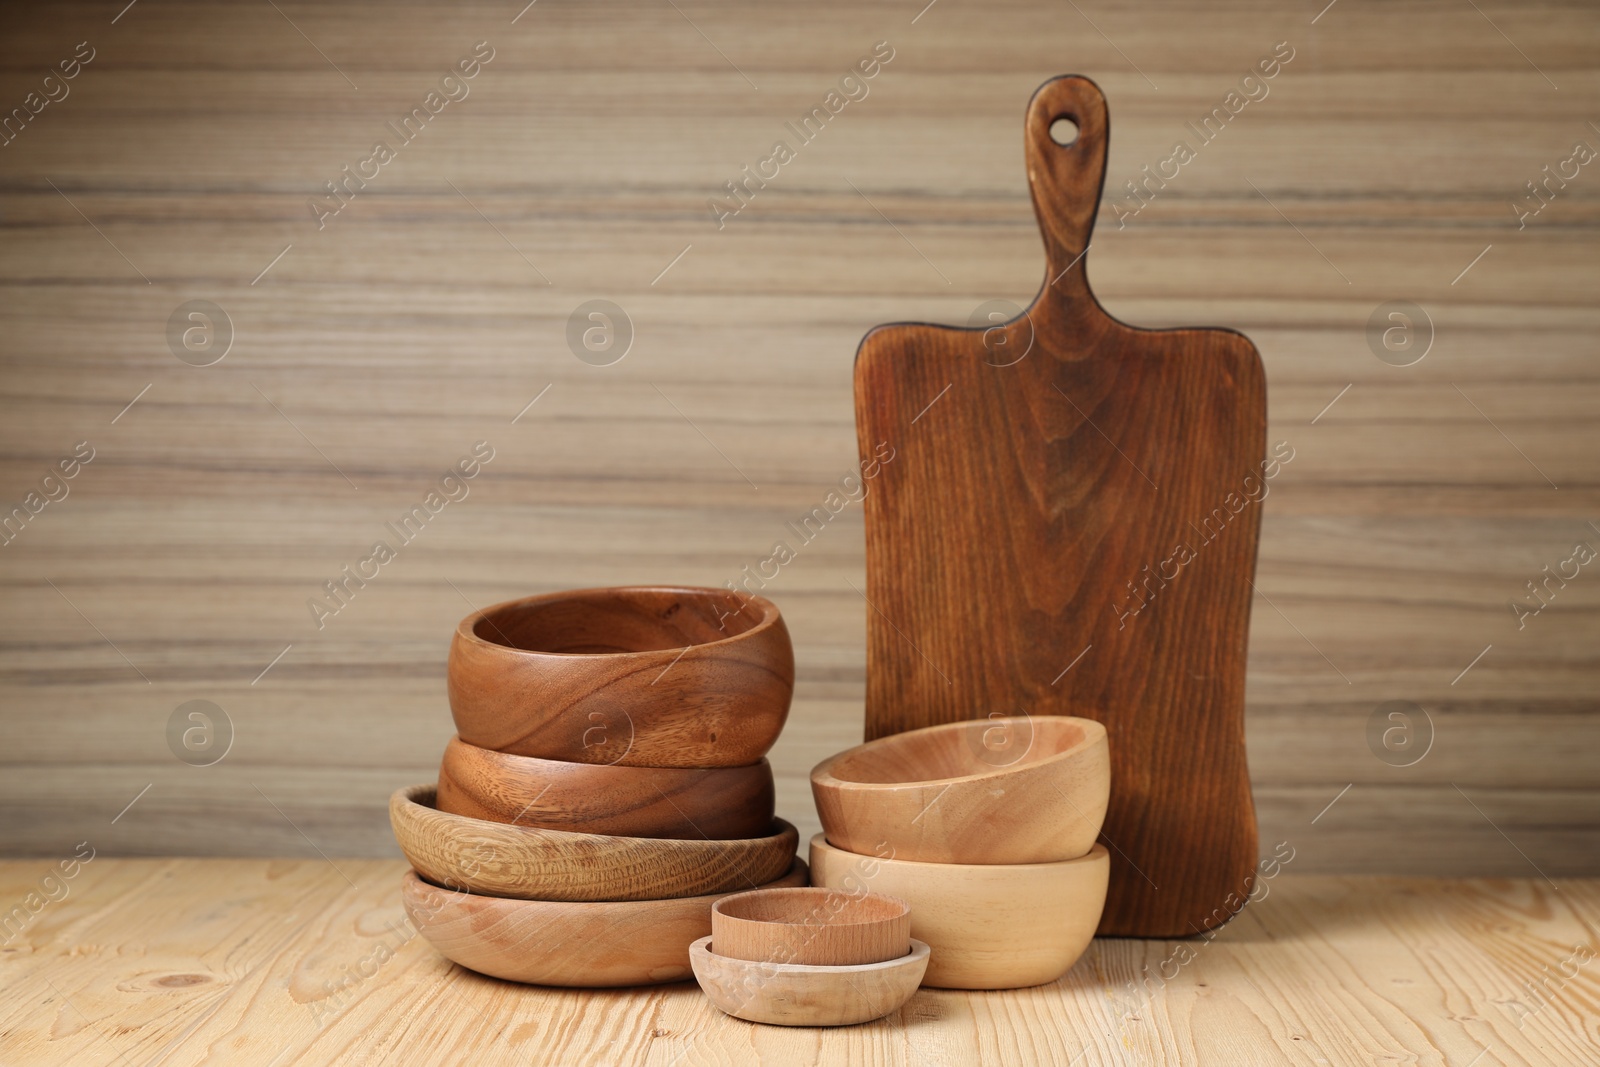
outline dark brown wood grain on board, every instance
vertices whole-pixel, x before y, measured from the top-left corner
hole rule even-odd
[[[1199,933],[1226,922],[1250,892],[1257,856],[1257,833],[1246,763],[1243,714],[1247,634],[1262,503],[1284,456],[1267,456],[1264,372],[1256,349],[1244,335],[1225,329],[1140,329],[1118,322],[1100,307],[1085,279],[1088,249],[1104,176],[1109,130],[1105,98],[1088,78],[1066,75],[1043,84],[1028,106],[1025,135],[1028,176],[1047,255],[1044,286],[1025,314],[985,329],[910,323],[880,326],[863,338],[854,368],[858,443],[864,460],[888,441],[896,455],[865,499],[868,621],[867,739],[937,723],[996,715],[1075,715],[1099,719],[1108,729],[1112,765],[1110,806],[1102,837],[1113,863],[1102,935],[1165,937]],[[1050,131],[1062,117],[1077,124],[1077,136],[1064,147]]]

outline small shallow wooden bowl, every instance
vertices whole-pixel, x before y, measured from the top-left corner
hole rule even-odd
[[[883,962],[903,957],[910,949],[910,909],[904,901],[879,894],[812,887],[756,890],[723,897],[713,908],[711,933],[720,956],[746,960],[821,966],[850,966]]]
[[[459,625],[448,657],[447,680],[452,714],[461,739],[482,748],[567,762],[659,767],[736,767],[757,762],[773,746],[786,720],[793,690],[794,662],[790,636],[776,606],[767,600],[709,588],[630,587],[571,591],[510,601],[467,616]]]
[[[436,804],[439,811],[477,819],[572,832],[654,838],[703,838],[722,840],[753,837],[769,832],[775,810],[773,771],[765,758],[742,768],[656,768],[569,763],[490,751],[453,738],[447,745],[441,764]]]
[[[933,955],[923,983],[935,987],[967,989],[1019,988],[1051,982],[1065,975],[1092,941],[1105,903],[1109,870],[1109,853],[1098,843],[1085,857],[1045,864],[979,865],[924,863],[857,855],[831,846],[821,833],[810,841],[811,873],[813,883],[850,892],[875,891],[905,900],[911,907],[911,936],[930,945]]]
[[[869,854],[892,848],[896,859],[941,863],[994,864],[1048,863],[1088,854],[1100,831],[1109,801],[1110,766],[1105,727],[1091,719],[1060,716],[1022,716],[972,720],[907,731],[858,746],[823,761],[811,773],[812,792],[828,841],[848,851]]]
[[[690,978],[689,945],[709,933],[715,895],[651,901],[582,903],[515,900],[441,889],[408,870],[402,882],[402,900],[413,925],[444,957],[471,970],[505,980],[552,986],[605,987],[658,984]],[[797,857],[788,873],[768,887],[800,886],[807,882],[807,865]]]
[[[397,791],[390,798],[390,821],[403,853],[422,876],[441,886],[494,896],[549,901],[629,901],[677,898],[741,891],[760,886],[782,876],[791,866],[798,838],[795,827],[776,818],[767,837],[724,841],[662,839],[595,835],[517,826],[442,813],[435,808],[435,786],[427,784]]]
[[[714,1005],[731,1016],[753,1022],[792,1026],[838,1026],[867,1022],[896,1012],[915,994],[930,962],[929,945],[912,939],[910,952],[896,959],[879,963],[832,967],[752,961],[723,956],[713,951],[714,936],[694,941],[689,952],[695,978]]]

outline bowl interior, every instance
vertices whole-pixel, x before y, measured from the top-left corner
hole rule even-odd
[[[719,901],[715,909],[726,917],[751,921],[788,925],[851,925],[892,921],[905,915],[909,909],[903,901],[878,894],[852,893],[820,887],[763,890],[738,894]]]
[[[636,588],[594,591],[543,599],[535,603],[519,602],[490,609],[473,624],[473,633],[484,641],[526,651],[557,654],[593,655],[675,650],[734,637],[753,629],[765,616],[760,606],[746,601],[743,611],[729,594],[714,590]]]
[[[902,784],[997,773],[1049,759],[1082,744],[1088,737],[1088,728],[1081,721],[1058,717],[1014,717],[981,719],[887,737],[839,757],[827,771],[839,781],[863,784]]]

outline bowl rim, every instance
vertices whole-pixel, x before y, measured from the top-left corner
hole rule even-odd
[[[937,786],[953,786],[982,781],[1064,762],[1100,744],[1108,744],[1108,734],[1103,723],[1085,716],[1025,715],[969,719],[937,724],[884,736],[833,754],[816,765],[809,774],[812,785],[848,791],[883,793]],[[961,729],[970,729],[974,723],[1032,723],[1041,722],[1069,722],[1080,725],[1086,736],[1079,742],[1060,752],[1032,761],[1009,764],[967,775],[896,782],[859,782],[836,777],[831,770],[838,761],[870,750],[892,748],[912,736],[955,732]]]
[[[912,938],[910,952],[891,960],[868,964],[844,965],[816,965],[744,960],[736,957],[723,956],[711,950],[714,935],[705,935],[689,945],[691,963],[700,955],[714,958],[743,970],[749,968],[769,968],[777,974],[790,975],[822,975],[843,976],[913,967],[919,961],[927,959],[931,950],[926,942]]]
[[[718,851],[720,847],[774,843],[791,831],[798,832],[792,824],[775,814],[772,821],[772,833],[760,837],[723,839],[652,838],[599,834],[528,826],[484,820],[442,811],[436,807],[437,782],[425,782],[396,790],[390,797],[391,814],[395,805],[416,807],[446,819],[463,821],[488,827],[491,833],[507,832],[519,836],[528,847],[540,847],[545,844],[577,844],[583,842],[606,842],[611,850],[642,846],[667,852],[683,852]]]
[[[952,863],[898,859],[894,857],[871,856],[851,852],[828,841],[825,832],[817,832],[809,841],[808,854],[819,846],[844,856],[855,856],[867,861],[889,866],[908,868],[937,868],[944,872],[966,870],[992,875],[1003,874],[1027,875],[1035,872],[1060,871],[1072,865],[1089,865],[1103,859],[1109,864],[1109,850],[1097,839],[1088,852],[1081,856],[1063,860],[1018,864],[984,864]]]
[[[518,910],[531,905],[580,913],[589,911],[602,916],[612,909],[640,909],[647,905],[651,911],[664,911],[679,905],[694,907],[704,904],[714,904],[724,897],[753,890],[740,890],[687,897],[613,901],[557,901],[495,896],[442,886],[429,880],[413,867],[408,866],[401,879],[402,902],[408,893],[415,892],[411,887],[414,882],[428,891],[469,897],[498,912]],[[805,858],[795,855],[786,873],[766,884],[774,888],[800,888],[774,885],[795,875],[797,870],[809,880],[809,864]]]
[[[715,772],[742,771],[759,775],[764,764],[769,775],[773,773],[766,754],[749,763],[727,766],[664,767],[601,763],[590,764],[520,754],[489,748],[466,741],[458,732],[452,735],[441,755],[441,766],[451,758],[450,752],[466,750],[466,758],[478,759],[478,753],[509,762],[514,767],[556,775],[586,776],[591,772],[600,777],[614,777],[605,772],[650,772],[646,774],[614,774],[615,778],[632,777],[676,778]]]
[[[821,925],[833,927],[869,926],[890,925],[909,916],[911,909],[908,902],[891,894],[870,891],[863,894],[853,894],[841,888],[809,885],[804,886],[782,887],[758,887],[729,894],[717,900],[713,905],[713,914],[729,920],[782,929],[809,926],[807,919],[759,919],[730,913],[722,910],[722,905],[732,898],[770,892],[787,892],[797,896],[805,894],[844,896],[857,900],[872,898],[891,903],[900,909],[897,914],[886,916],[881,915],[844,920],[831,919]]]
[[[756,639],[781,624],[781,614],[775,603],[756,594],[732,593],[726,589],[680,585],[628,585],[564,590],[510,599],[472,612],[460,620],[455,631],[455,640],[497,654],[534,659],[547,658],[564,661],[614,662],[636,657],[660,657],[671,652],[681,657],[697,649],[720,647],[733,642]],[[615,595],[628,593],[662,593],[687,594],[704,599],[715,597],[744,597],[743,605],[755,604],[761,610],[761,618],[747,630],[711,641],[692,644],[681,650],[673,648],[623,652],[591,653],[572,653],[525,649],[482,638],[474,630],[479,621],[501,611],[539,607],[560,601],[593,599],[601,595]]]

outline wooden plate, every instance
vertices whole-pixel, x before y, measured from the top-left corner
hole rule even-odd
[[[628,901],[687,897],[752,889],[782,876],[791,866],[799,837],[794,826],[775,818],[771,835],[760,838],[723,841],[617,837],[528,828],[446,814],[435,809],[435,786],[424,784],[397,791],[390,798],[391,825],[402,850],[417,872],[438,885],[494,896],[553,901]]]
[[[549,986],[600,987],[658,984],[690,978],[689,944],[710,933],[712,905],[723,896],[709,895],[665,900],[618,902],[566,902],[526,901],[464,893],[435,886],[409,870],[402,881],[402,897],[407,914],[420,933],[445,957],[466,968],[501,979]],[[809,869],[798,857],[787,875],[762,888],[803,886]]]

